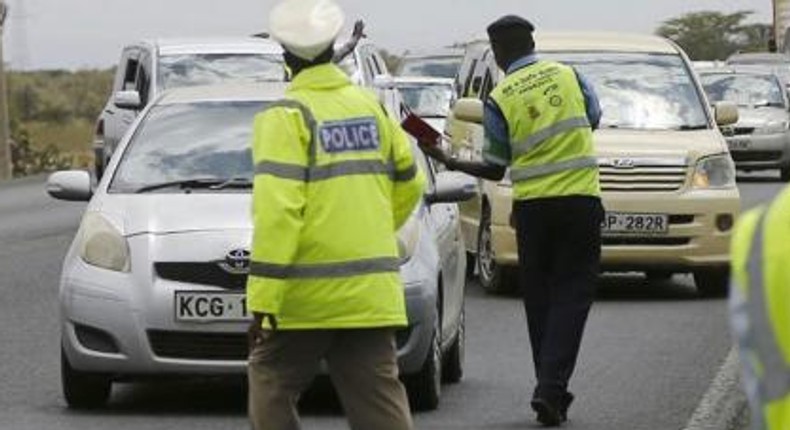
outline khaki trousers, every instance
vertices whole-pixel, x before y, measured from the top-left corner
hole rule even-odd
[[[349,329],[345,330],[309,330],[279,331],[269,334],[264,341],[254,347],[250,354],[248,367],[249,389],[249,414],[254,430],[296,430],[300,428],[297,405],[300,394],[309,386],[318,370],[321,359],[325,359],[351,428],[355,430],[411,430],[413,425],[405,390],[398,377],[394,329]]]

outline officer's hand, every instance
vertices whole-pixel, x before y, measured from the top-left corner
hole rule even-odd
[[[426,155],[440,163],[447,164],[448,160],[450,157],[443,151],[439,145],[431,144],[427,144],[419,141],[419,147]]]
[[[364,33],[364,28],[365,26],[364,21],[360,19],[355,22],[352,34],[352,37],[359,39],[360,38],[364,38],[368,36]]]
[[[277,323],[274,315],[265,313],[254,313],[253,318],[248,327],[247,334],[248,346],[251,351],[256,345],[264,342],[271,333],[277,329]],[[268,318],[271,326],[271,330],[264,330],[262,327],[263,320]]]

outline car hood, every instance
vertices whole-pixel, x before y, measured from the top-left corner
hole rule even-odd
[[[251,195],[247,193],[205,193],[180,194],[164,193],[162,194],[108,194],[94,200],[98,203],[90,208],[107,216],[125,236],[144,234],[166,234],[184,232],[248,229],[252,229],[251,210]]]
[[[738,127],[746,127],[759,128],[771,124],[787,122],[788,118],[788,114],[784,109],[771,107],[749,108],[739,107],[739,120],[735,126]]]
[[[726,143],[718,130],[675,131],[671,130],[642,130],[602,129],[594,132],[594,140],[597,155],[602,158],[638,158],[684,160],[684,164],[695,161],[701,157],[727,151]]]

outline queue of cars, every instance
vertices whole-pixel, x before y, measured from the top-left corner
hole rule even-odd
[[[135,118],[111,152],[102,178],[95,187],[85,171],[59,171],[50,177],[46,189],[55,198],[89,202],[78,231],[64,261],[60,286],[62,387],[68,405],[77,408],[102,406],[109,398],[113,382],[168,375],[182,377],[245,374],[247,357],[246,330],[249,319],[244,300],[252,227],[250,208],[253,171],[250,146],[253,116],[285,94],[284,72],[270,72],[269,78],[199,87],[191,84],[215,83],[216,73],[182,70],[177,87],[166,91],[166,64],[177,63],[164,55],[159,60],[159,79],[151,82],[158,88],[147,102],[129,106]],[[396,333],[399,366],[414,407],[433,410],[439,403],[442,382],[458,382],[463,374],[465,311],[466,261],[456,202],[473,197],[476,184],[467,177],[453,172],[439,172],[414,145],[414,156],[430,182],[424,201],[398,233],[409,325]],[[366,43],[357,47],[355,56],[341,65],[361,84],[370,85],[374,74],[387,74],[376,50]],[[383,106],[396,116],[405,114],[399,92],[389,87],[376,88]],[[110,102],[136,99],[131,89],[122,89]],[[243,58],[238,69],[249,62],[261,64],[260,58]],[[233,59],[228,57],[223,65],[233,71]],[[209,74],[210,79],[186,79]],[[184,64],[203,64],[193,59]]]

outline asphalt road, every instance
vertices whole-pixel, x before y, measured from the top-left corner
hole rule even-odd
[[[43,191],[43,177],[0,185],[0,430],[76,429],[246,429],[244,385],[233,381],[167,382],[116,385],[110,405],[105,410],[79,413],[67,410],[60,394],[58,353],[57,288],[61,262],[74,233],[84,205],[50,200]],[[611,430],[681,429],[685,425],[730,348],[725,301],[697,299],[688,277],[678,276],[662,285],[648,285],[638,277],[609,277],[601,281],[598,300],[591,315],[579,365],[571,388],[577,395],[568,428]],[[523,313],[518,299],[486,296],[474,285],[470,285],[467,302],[468,324],[466,375],[461,384],[446,387],[439,411],[416,414],[418,429],[493,429],[538,428],[528,407],[533,379]],[[342,416],[326,393],[314,393],[303,409],[305,430],[345,428]],[[750,181],[741,184],[745,208],[769,200],[782,185],[753,175]]]

